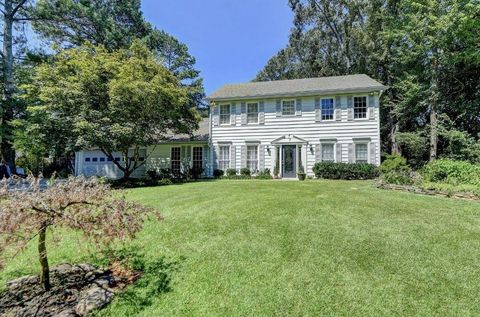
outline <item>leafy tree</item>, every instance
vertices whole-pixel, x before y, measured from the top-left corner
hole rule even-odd
[[[30,94],[38,95],[41,103],[29,107],[30,119],[40,118],[37,123],[40,131],[45,125],[58,124],[54,129],[60,134],[64,131],[61,141],[75,148],[100,148],[124,174],[124,178],[128,179],[133,171],[145,163],[139,160],[140,148],[154,144],[163,138],[169,131],[189,133],[198,126],[198,114],[188,101],[188,92],[171,72],[158,63],[148,48],[135,40],[130,49],[108,52],[105,48],[88,45],[61,51],[52,63],[46,63],[38,67],[33,83],[26,88]],[[116,161],[114,156],[117,151],[122,153],[123,162]]]
[[[84,0],[80,1],[72,0],[38,0],[33,12],[34,18],[33,27],[42,37],[60,46],[67,47],[79,46],[87,42],[97,45],[103,45],[109,50],[128,48],[135,39],[144,37],[150,32],[151,27],[144,19],[140,8],[141,0]]]
[[[107,185],[94,178],[87,180],[83,178],[74,178],[61,182],[53,182],[46,188],[41,178],[28,178],[28,190],[13,191],[9,189],[9,184],[5,181],[0,182],[0,231],[1,235],[0,246],[3,255],[6,249],[16,248],[21,251],[29,242],[38,237],[38,255],[41,268],[41,282],[47,292],[50,288],[49,269],[46,238],[48,229],[54,230],[61,228],[73,229],[80,232],[100,245],[108,245],[116,240],[123,240],[134,237],[141,228],[144,221],[150,210],[140,204],[128,201],[114,193]],[[24,181],[17,181],[20,187]]]

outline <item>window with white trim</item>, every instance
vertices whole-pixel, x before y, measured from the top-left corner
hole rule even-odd
[[[172,147],[171,150],[171,169],[174,174],[180,174],[181,168],[181,148],[179,147]]]
[[[258,169],[258,146],[256,145],[250,145],[248,146],[247,147],[247,168],[249,168],[252,173],[255,173]]]
[[[282,103],[282,115],[284,116],[288,116],[295,115],[295,100],[283,100]]]
[[[230,146],[220,146],[219,149],[219,164],[218,168],[223,171],[226,171],[230,166]]]
[[[247,123],[258,123],[258,103],[247,103],[246,108],[247,106]]]
[[[334,162],[335,158],[335,154],[334,150],[335,146],[333,143],[323,143],[321,147],[321,157],[322,161],[327,162]]]
[[[365,96],[361,96],[363,97],[354,97],[354,118],[357,119],[366,119],[367,117],[367,97]]]
[[[355,146],[355,162],[358,163],[368,163],[368,144],[366,143],[356,143]]]
[[[230,104],[222,104],[224,105],[220,105],[220,124],[230,124],[230,117],[231,111]]]
[[[203,147],[193,147],[192,162],[192,166],[195,171],[199,171],[203,169]]]
[[[322,99],[321,102],[321,111],[322,121],[334,120],[334,99],[332,98],[328,98],[326,99]]]

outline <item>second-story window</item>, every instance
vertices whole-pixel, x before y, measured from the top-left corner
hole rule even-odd
[[[230,124],[230,105],[228,104],[223,104],[225,105],[220,105],[220,124]]]
[[[295,101],[293,100],[285,100],[283,101],[282,102],[282,115],[285,116],[295,115]]]
[[[363,96],[364,97],[354,97],[354,118],[357,119],[363,119],[367,118],[367,97]]]
[[[333,98],[328,98],[326,99],[322,99],[321,102],[321,110],[322,120],[333,120],[334,118],[334,102]]]
[[[258,123],[258,103],[247,103],[247,123]]]

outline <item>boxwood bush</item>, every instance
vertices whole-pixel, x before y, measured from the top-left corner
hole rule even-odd
[[[332,179],[344,179],[348,180],[361,179],[372,179],[378,176],[378,170],[376,166],[372,164],[364,163],[345,163],[323,162],[319,162],[314,165],[313,170],[317,178]]]

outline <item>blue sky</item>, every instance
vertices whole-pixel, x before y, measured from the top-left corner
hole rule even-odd
[[[293,15],[287,4],[287,0],[142,0],[142,8],[146,19],[160,29],[164,30],[188,45],[190,52],[197,60],[197,68],[201,71],[207,95],[224,84],[251,81],[263,67],[270,57],[286,46],[293,19]]]

